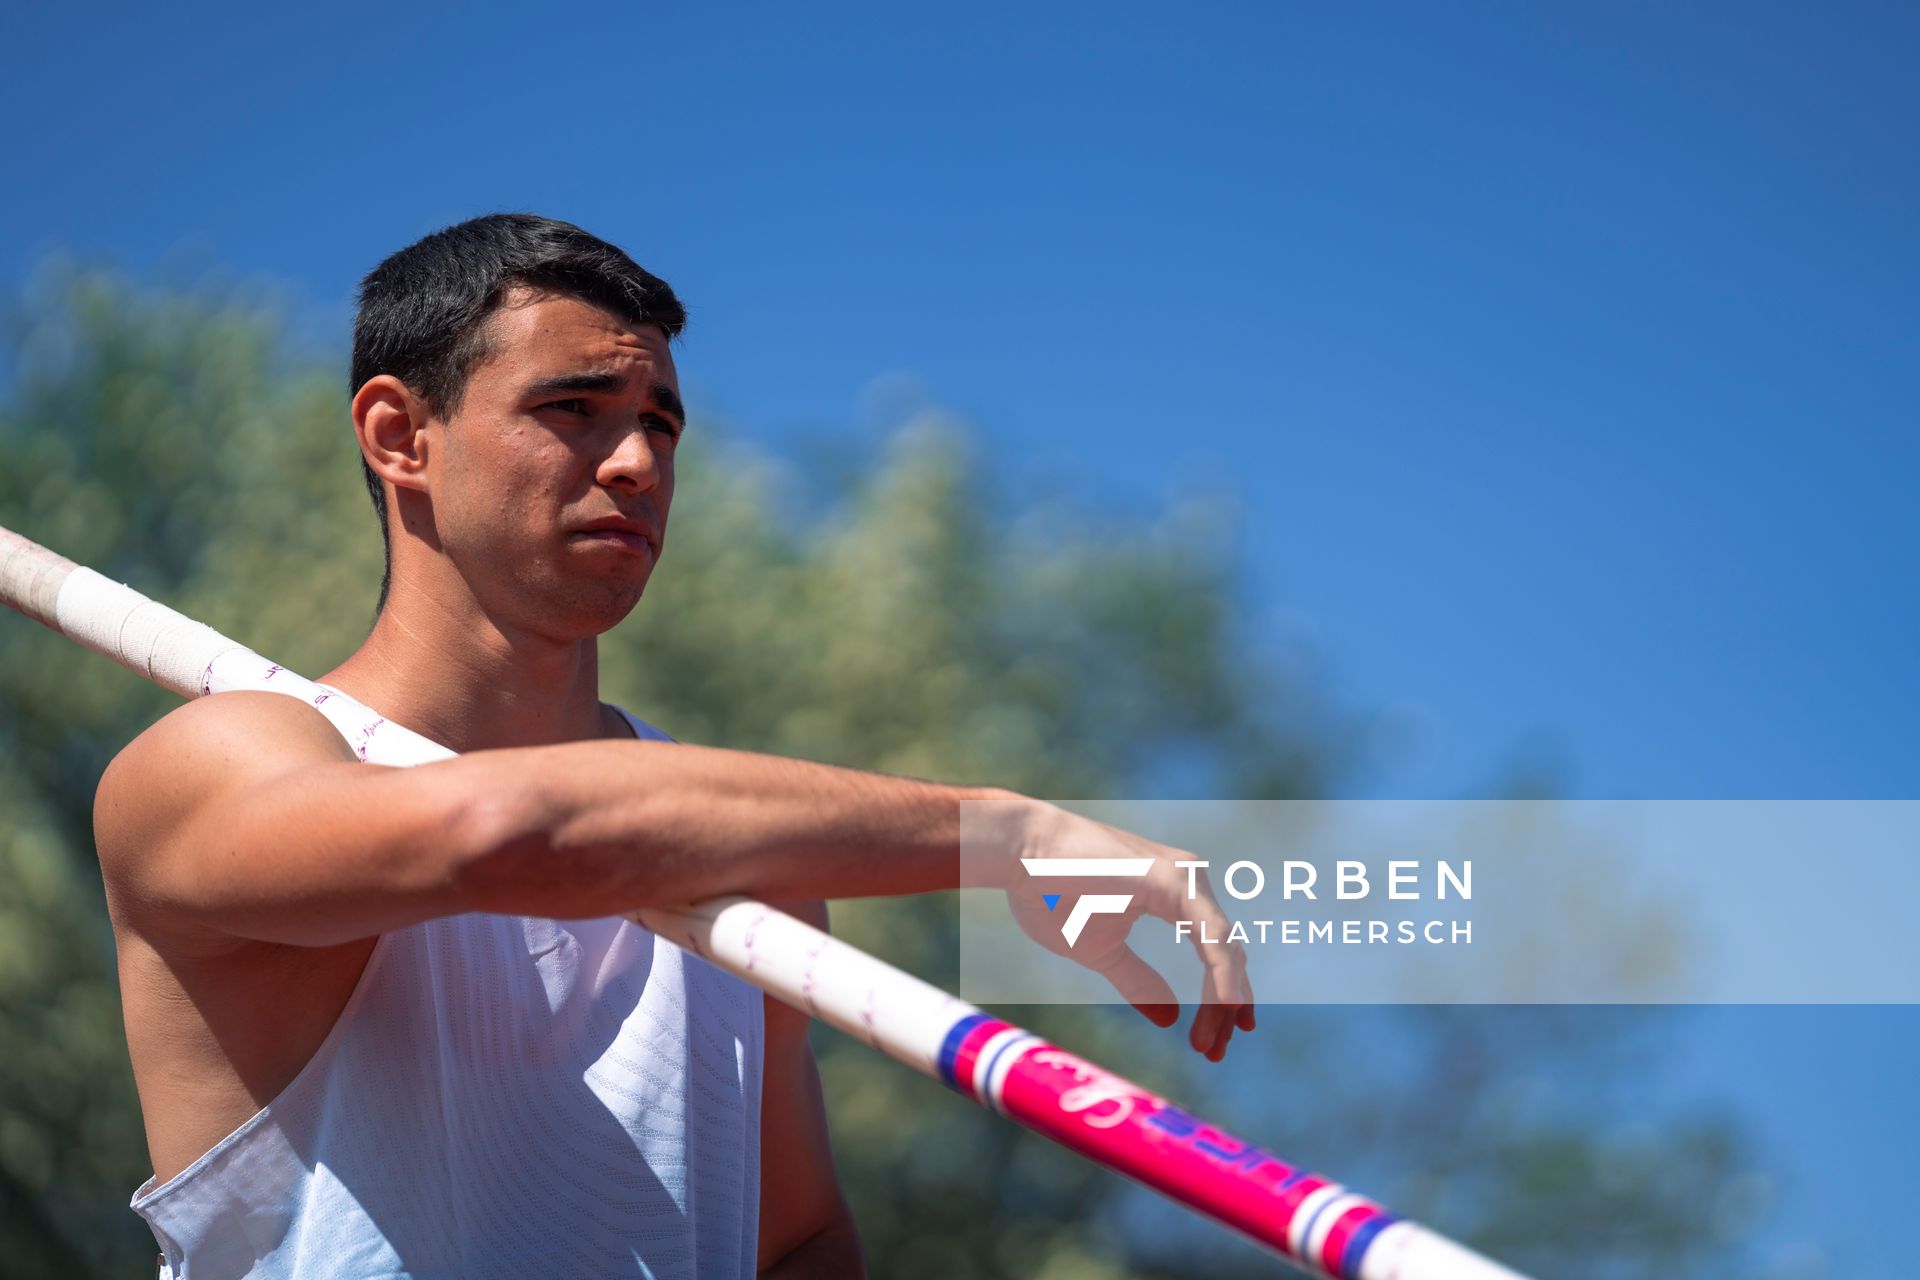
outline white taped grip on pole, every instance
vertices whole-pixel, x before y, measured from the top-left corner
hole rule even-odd
[[[242,648],[218,632],[88,569],[76,567],[59,587],[52,624],[61,632],[127,666],[182,697],[193,698],[207,691],[203,678],[214,660],[227,650]]]
[[[48,627],[57,629],[56,604],[61,585],[76,568],[74,563],[4,528],[0,528],[0,599]]]
[[[0,600],[39,622],[112,659],[181,696],[191,698],[205,693],[204,676],[216,656],[241,647],[208,627],[6,529],[0,527]]]

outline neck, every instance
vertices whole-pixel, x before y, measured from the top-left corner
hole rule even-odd
[[[621,734],[627,731],[598,701],[597,638],[555,638],[489,618],[471,599],[454,608],[424,592],[395,593],[380,615],[368,640],[348,659],[324,678],[324,682],[454,751],[541,745]]]

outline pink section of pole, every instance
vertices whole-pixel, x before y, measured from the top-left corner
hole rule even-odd
[[[939,1065],[949,1085],[1068,1147],[1167,1196],[1322,1275],[1340,1280],[1523,1280],[1518,1274],[1404,1219],[1333,1181],[1298,1168],[1112,1073],[1001,1020],[982,1014],[955,1023]]]

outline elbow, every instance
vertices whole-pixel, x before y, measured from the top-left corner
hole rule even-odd
[[[461,912],[523,913],[531,909],[534,888],[551,876],[542,874],[550,862],[550,824],[542,819],[546,807],[535,786],[525,781],[507,782],[466,791],[454,800],[444,821],[447,880]]]
[[[542,916],[563,919],[598,917],[647,905],[647,884],[636,883],[637,864],[579,806],[560,783],[547,782],[544,771],[516,766],[464,788],[465,798],[447,818],[450,889],[460,911]]]

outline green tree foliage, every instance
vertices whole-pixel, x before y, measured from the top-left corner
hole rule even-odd
[[[965,432],[929,420],[903,429],[837,483],[804,457],[779,458],[696,427],[683,453],[669,555],[636,617],[602,641],[606,691],[684,738],[899,772],[994,783],[1060,798],[1171,794],[1293,798],[1323,794],[1354,767],[1368,726],[1317,693],[1310,659],[1255,647],[1241,631],[1231,534],[1199,508],[1171,510],[1149,527],[1039,502],[997,499]],[[0,426],[0,521],[312,674],[331,668],[365,636],[379,577],[379,539],[358,476],[336,359],[299,358],[271,304],[236,287],[146,288],[100,271],[54,267],[10,305]],[[1011,1009],[1008,1015],[1307,1161],[1554,1277],[1733,1273],[1750,1184],[1730,1125],[1694,1114],[1615,1132],[1594,1100],[1634,1072],[1657,1027],[1639,1013],[1600,1010],[1267,1010],[1224,1069],[1201,1067],[1176,1032],[1155,1032],[1128,1009]],[[138,679],[21,620],[0,617],[0,1228],[10,1277],[133,1274],[153,1249],[125,1199],[148,1171],[118,1017],[111,947],[89,835],[90,794],[108,757],[171,702]],[[1258,1253],[831,1032],[817,1032],[838,1157],[879,1276],[1267,1276],[1273,1265]],[[957,927],[950,901],[926,899],[838,904],[837,931],[934,981],[953,981]]]

